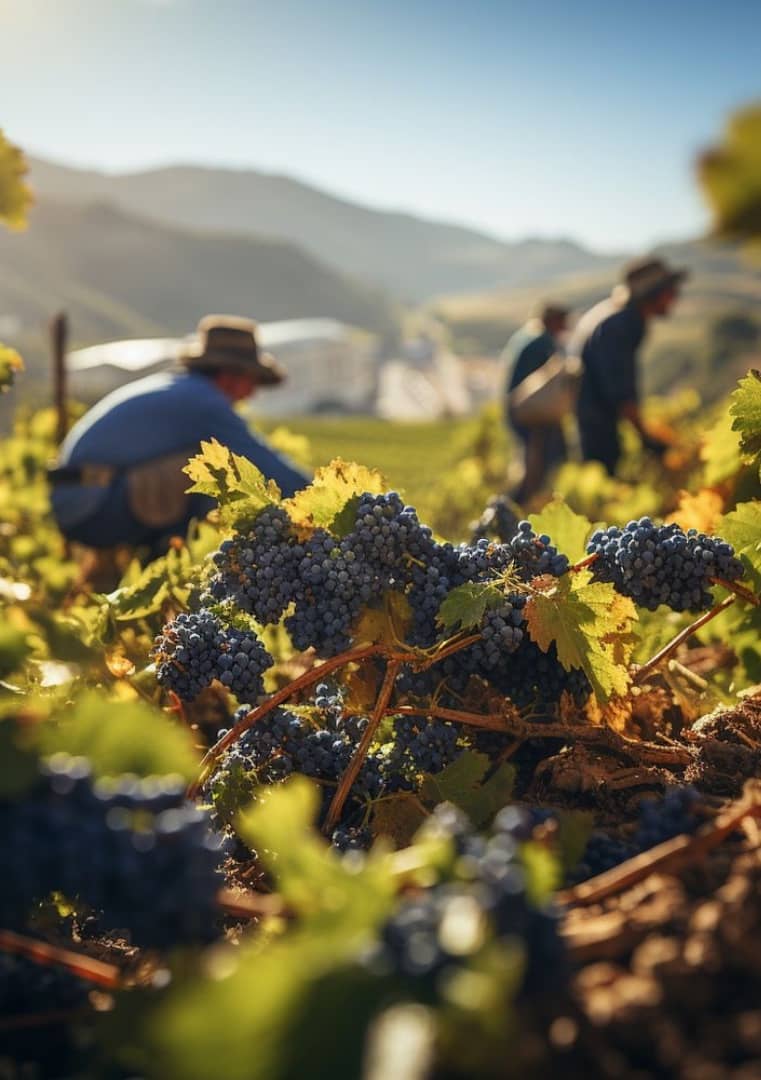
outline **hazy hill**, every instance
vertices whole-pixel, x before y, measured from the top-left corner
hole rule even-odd
[[[291,241],[341,272],[360,277],[381,286],[402,300],[422,300],[439,293],[549,281],[566,275],[608,267],[618,260],[595,254],[570,241],[533,239],[508,244],[469,228],[419,218],[409,214],[375,210],[340,199],[293,179],[253,171],[179,166],[114,176],[88,171],[81,171],[37,159],[32,161],[32,184],[44,198],[111,201],[129,212],[186,227],[273,236]]]
[[[42,364],[46,349],[42,330],[50,314],[63,307],[70,315],[73,342],[85,344],[111,338],[186,333],[193,329],[200,316],[209,311],[249,314],[263,321],[295,316],[330,316],[383,333],[394,334],[395,318],[391,304],[383,295],[332,270],[285,241],[184,230],[143,220],[106,204],[79,205],[42,199],[32,212],[27,232],[0,236],[0,317],[18,319],[22,332],[11,335],[34,370]]]

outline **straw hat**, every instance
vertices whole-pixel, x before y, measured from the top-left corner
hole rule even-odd
[[[665,289],[675,287],[682,283],[690,274],[686,269],[669,267],[664,260],[652,257],[646,257],[630,263],[625,267],[622,284],[615,291],[622,299],[636,302],[648,299]]]
[[[262,386],[273,386],[282,383],[286,377],[285,369],[268,353],[260,353],[256,339],[257,324],[253,320],[232,316],[211,314],[203,317],[198,324],[195,340],[183,350],[179,357],[180,362],[190,370],[205,369],[234,370],[254,375],[258,384]]]

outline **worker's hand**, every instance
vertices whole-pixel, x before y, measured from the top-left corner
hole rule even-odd
[[[662,459],[667,450],[671,449],[671,444],[649,433],[642,434],[642,443],[644,448],[655,455],[660,459]]]

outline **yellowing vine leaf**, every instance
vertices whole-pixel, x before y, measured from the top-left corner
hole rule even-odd
[[[732,429],[740,433],[742,451],[753,457],[761,455],[761,372],[752,369],[740,382],[737,388],[732,394],[730,412],[734,420]]]
[[[342,535],[349,531],[354,521],[342,520],[342,515],[354,498],[363,493],[381,494],[386,488],[385,481],[378,471],[337,458],[318,470],[311,484],[283,504],[298,531],[307,534],[317,527],[328,529],[338,535]]]
[[[545,653],[555,642],[559,660],[566,670],[579,667],[587,674],[596,696],[602,701],[625,694],[631,684],[627,665],[635,641],[630,631],[637,614],[633,602],[617,593],[611,584],[593,581],[588,569],[576,573],[564,575],[545,591],[535,593],[526,604],[525,612],[530,636]]]
[[[710,488],[703,488],[694,495],[684,490],[680,491],[677,509],[667,519],[667,523],[676,523],[685,531],[693,528],[708,534],[713,534],[716,530],[717,524],[723,512],[723,498],[718,492]]]
[[[13,349],[0,344],[0,393],[5,392],[12,387],[17,373],[23,371],[24,366],[22,358],[17,351]]]
[[[6,139],[0,129],[0,223],[11,229],[20,230],[25,228],[27,213],[33,202],[33,194],[24,179],[28,171],[28,166],[22,151]]]
[[[743,465],[739,433],[733,427],[734,422],[728,406],[705,434],[701,445],[700,456],[704,464],[703,482],[707,486],[719,485],[735,477]]]
[[[190,459],[184,470],[193,483],[187,492],[208,495],[218,501],[225,522],[230,525],[238,525],[244,521],[253,518],[263,508],[279,501],[280,493],[274,481],[266,479],[260,470],[248,459],[231,451],[215,439],[201,443],[201,452]]]
[[[355,627],[353,636],[356,643],[366,644],[381,643],[393,646],[404,641],[411,621],[412,613],[409,602],[403,594],[395,592],[385,594],[383,608],[367,608],[362,611]]]
[[[550,536],[558,551],[567,556],[572,563],[579,561],[586,555],[586,545],[593,526],[587,518],[571,509],[562,498],[556,497],[543,508],[540,513],[529,515],[528,519],[538,535],[546,534]]]

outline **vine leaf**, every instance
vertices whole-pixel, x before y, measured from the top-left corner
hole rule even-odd
[[[284,507],[295,526],[303,534],[309,534],[314,528],[321,527],[327,529],[339,537],[347,534],[353,526],[353,513],[356,497],[366,492],[380,494],[386,490],[385,481],[378,471],[337,458],[318,470],[311,484],[284,503]]]
[[[353,637],[356,644],[382,643],[392,646],[397,645],[405,639],[412,619],[412,610],[408,600],[404,594],[394,591],[389,591],[385,594],[382,608],[364,608],[355,626]]]
[[[144,617],[158,612],[169,595],[169,583],[167,577],[167,560],[165,556],[151,562],[133,583],[119,588],[107,596],[114,618],[118,621],[127,621]]]
[[[515,768],[504,762],[485,780],[492,763],[487,756],[475,751],[465,751],[452,763],[438,774],[427,774],[423,779],[420,790],[421,798],[425,803],[435,805],[441,802],[451,802],[464,811],[477,828],[484,826],[492,819],[496,812],[508,803],[512,796],[515,780]]]
[[[537,535],[545,534],[550,536],[558,551],[567,556],[571,563],[579,561],[585,557],[587,542],[593,528],[592,523],[584,516],[573,511],[562,498],[556,497],[538,513],[530,515],[528,519]]]
[[[685,531],[693,528],[710,535],[715,532],[723,510],[723,499],[720,493],[710,488],[703,488],[694,495],[682,489],[679,493],[679,502],[677,508],[667,519],[667,523],[676,523]]]
[[[761,501],[756,500],[738,505],[737,509],[724,516],[719,527],[719,535],[734,547],[736,554],[750,570],[755,586],[761,585]]]
[[[733,418],[733,430],[740,433],[742,452],[752,457],[761,456],[761,372],[753,369],[742,379],[731,397],[730,412]]]
[[[704,464],[703,482],[709,486],[719,485],[736,476],[743,465],[740,436],[734,428],[734,422],[729,408],[725,408],[713,426],[705,433],[700,450],[701,460]]]
[[[374,803],[370,827],[374,838],[388,837],[396,848],[402,848],[410,845],[417,831],[426,819],[427,815],[418,798],[412,794],[403,792],[390,797],[379,799]]]
[[[318,814],[320,798],[319,789],[304,777],[294,777],[281,786],[260,788],[254,805],[239,816],[238,831],[271,867],[284,900],[307,921],[320,922],[341,916],[348,940],[366,932],[385,918],[393,904],[395,889],[385,855],[370,853],[358,872],[347,869],[342,860],[335,858],[313,826]]]
[[[217,500],[225,525],[238,526],[254,518],[261,509],[279,501],[280,493],[274,481],[266,479],[260,470],[248,459],[231,451],[214,438],[209,441],[202,441],[200,453],[190,459],[184,470],[193,483],[186,491],[207,495]]]
[[[14,382],[16,374],[24,370],[23,360],[17,351],[9,347],[4,346],[0,343],[0,393],[5,392],[10,389]]]
[[[586,673],[599,700],[603,702],[626,693],[630,684],[627,666],[635,640],[630,630],[637,614],[632,599],[619,595],[610,583],[592,582],[590,571],[584,570],[572,575],[567,574],[558,579],[544,592],[537,592],[527,602],[525,610],[530,636],[545,653],[555,641],[559,660],[565,669],[580,668]]]
[[[451,590],[441,604],[436,620],[445,630],[450,631],[458,627],[464,630],[479,626],[486,612],[503,604],[505,599],[502,588],[495,582],[468,582]]]
[[[179,725],[162,712],[139,700],[119,700],[105,698],[102,693],[91,691],[84,694],[68,708],[58,714],[56,724],[44,727],[40,732],[40,747],[46,754],[62,751],[75,755],[87,755],[97,776],[113,776],[128,772],[143,776],[176,773],[189,780],[198,772],[198,758],[189,729]]]

